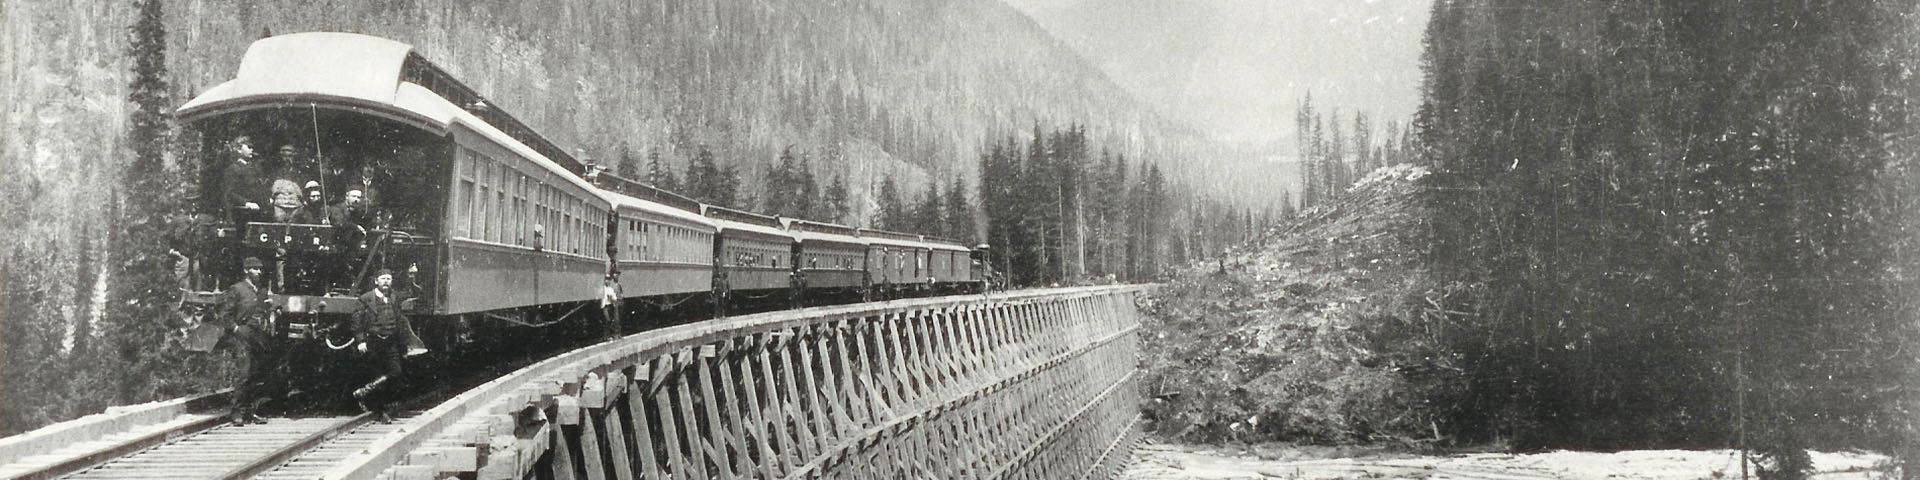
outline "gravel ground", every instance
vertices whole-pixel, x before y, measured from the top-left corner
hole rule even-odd
[[[1559,451],[1533,454],[1471,453],[1441,455],[1419,455],[1373,452],[1343,452],[1307,451],[1290,447],[1260,447],[1249,450],[1227,450],[1205,447],[1146,443],[1134,451],[1133,462],[1119,478],[1131,480],[1193,479],[1459,479],[1516,480],[1545,479],[1603,479],[1706,480],[1738,478],[1740,474],[1735,452],[1728,450],[1645,450],[1614,452],[1587,452]],[[1816,478],[1825,480],[1898,478],[1884,466],[1887,459],[1882,455],[1859,452],[1815,452]],[[1358,453],[1353,457],[1301,458],[1329,453]]]

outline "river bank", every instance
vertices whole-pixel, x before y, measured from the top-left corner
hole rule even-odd
[[[1558,451],[1527,454],[1487,452],[1439,454],[1415,454],[1374,447],[1306,447],[1281,444],[1259,444],[1240,449],[1147,442],[1136,448],[1132,462],[1119,478],[1130,480],[1204,479],[1211,480],[1265,479],[1486,479],[1509,480],[1552,479],[1627,479],[1682,480],[1739,478],[1741,474],[1735,450],[1638,450],[1615,452]],[[1865,452],[1812,452],[1818,480],[1854,480],[1898,478],[1897,473],[1886,467],[1887,456]]]

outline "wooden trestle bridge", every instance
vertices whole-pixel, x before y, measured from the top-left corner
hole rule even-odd
[[[219,468],[252,476],[283,476],[332,479],[541,478],[581,480],[788,478],[1108,478],[1116,476],[1138,436],[1138,393],[1135,383],[1139,312],[1134,301],[1144,287],[1113,286],[1041,290],[884,302],[755,314],[652,331],[568,352],[510,373],[384,429],[357,429],[350,448],[328,448],[319,434],[304,449],[335,452],[323,462],[305,462],[282,447],[272,465]],[[109,467],[89,467],[88,473],[112,473]]]

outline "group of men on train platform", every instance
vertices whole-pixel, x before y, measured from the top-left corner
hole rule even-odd
[[[342,250],[352,250],[371,226],[367,194],[372,190],[368,180],[349,186],[338,204],[326,205],[323,167],[301,155],[298,146],[282,145],[276,165],[261,165],[249,136],[239,136],[226,144],[231,158],[222,175],[221,200],[231,221],[242,224],[255,221],[332,226]],[[225,330],[221,342],[248,356],[246,375],[234,385],[231,420],[234,425],[267,422],[255,412],[271,392],[288,393],[289,378],[276,378],[276,372],[287,363],[284,332],[277,332],[269,284],[265,282],[265,262],[249,255],[240,262],[244,275],[222,293],[215,316]],[[416,337],[401,307],[412,292],[395,288],[393,272],[380,268],[371,278],[373,287],[359,297],[360,307],[353,316],[352,325],[357,351],[365,355],[374,366],[374,377],[349,393],[356,403],[381,422],[392,422],[388,408],[403,380],[403,361]],[[295,179],[312,174],[319,177],[298,188]],[[265,199],[255,196],[264,186],[270,193]]]

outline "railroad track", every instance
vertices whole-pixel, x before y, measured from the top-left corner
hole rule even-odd
[[[90,451],[79,455],[67,452],[58,460],[37,465],[15,466],[0,472],[8,478],[27,480],[62,478],[80,480],[145,479],[227,479],[260,478],[313,479],[347,457],[359,453],[380,438],[399,430],[407,423],[404,416],[391,425],[372,422],[369,414],[296,418],[270,418],[269,423],[237,426],[227,424],[223,415],[195,414],[142,431],[111,435],[77,447]]]

